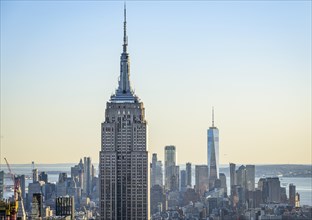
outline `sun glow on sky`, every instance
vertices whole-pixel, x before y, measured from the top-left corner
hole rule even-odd
[[[159,153],[159,159],[163,160],[164,145],[176,145],[179,165],[189,161],[195,164],[206,163],[207,141],[207,130],[211,124],[211,107],[215,106],[215,125],[220,129],[220,163],[225,164],[229,162],[258,164],[263,163],[284,163],[311,164],[311,1],[199,1],[195,2],[181,1],[128,1],[127,14],[131,76],[131,83],[137,94],[144,103],[149,129],[149,153]],[[54,163],[77,162],[84,156],[91,156],[93,161],[97,163],[100,147],[100,130],[106,103],[116,88],[119,74],[119,60],[122,49],[123,1],[1,1],[1,157],[7,157],[11,163]]]

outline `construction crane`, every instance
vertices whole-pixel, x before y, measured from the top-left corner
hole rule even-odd
[[[15,181],[15,177],[8,162],[6,158],[4,158],[5,161],[8,169],[9,171],[9,173],[13,182],[14,185]]]
[[[26,218],[25,210],[23,204],[23,199],[21,195],[21,191],[20,182],[19,178],[15,178],[15,176],[11,169],[10,165],[7,160],[8,159],[4,158],[6,163],[12,180],[14,185],[14,192],[13,201],[10,203],[8,211],[8,215],[10,213],[11,218],[14,219],[18,218],[19,219],[25,220]]]

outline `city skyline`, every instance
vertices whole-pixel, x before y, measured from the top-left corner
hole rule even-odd
[[[131,2],[127,2],[132,84],[144,102],[149,125],[149,153],[158,153],[158,158],[164,162],[163,148],[167,145],[175,145],[179,163],[206,164],[206,132],[211,124],[211,106],[215,107],[215,120],[220,130],[220,165],[232,162],[239,164],[284,163],[311,164],[311,144],[311,29],[311,2]],[[116,79],[119,74],[119,61],[123,2],[2,2],[1,7],[1,157],[7,157],[11,163],[27,163],[31,161],[38,163],[51,163],[74,162],[87,153],[97,164],[100,147],[100,125],[104,118],[104,103],[117,88]],[[254,155],[242,156],[241,151],[251,151]],[[293,147],[298,152],[294,158]]]

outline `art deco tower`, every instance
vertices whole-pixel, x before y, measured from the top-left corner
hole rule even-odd
[[[219,132],[218,128],[214,126],[214,110],[212,110],[212,125],[208,130],[207,134],[208,138],[208,156],[207,154],[208,170],[209,188],[215,187],[214,186],[214,184],[215,180],[219,178]]]
[[[120,63],[120,75],[118,87],[114,95],[112,95],[107,103],[105,113],[105,121],[102,123],[101,130],[100,173],[99,172],[100,182],[100,211],[101,219],[122,220],[149,220],[149,178],[148,174],[149,170],[147,143],[147,123],[145,119],[144,107],[140,99],[136,96],[131,88],[130,81],[129,55],[127,51],[128,44],[126,30],[126,9],[124,9],[124,27],[123,50]]]

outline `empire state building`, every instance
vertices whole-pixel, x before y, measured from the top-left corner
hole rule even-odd
[[[148,175],[149,169],[147,145],[147,123],[145,119],[145,110],[143,104],[140,100],[134,93],[131,87],[130,80],[129,55],[127,51],[128,42],[126,31],[126,7],[124,10],[124,25],[123,48],[120,59],[120,76],[117,89],[114,95],[112,95],[106,105],[105,116],[105,120],[101,126],[101,143],[99,176],[100,180],[100,219],[110,220],[149,220],[149,188]]]

